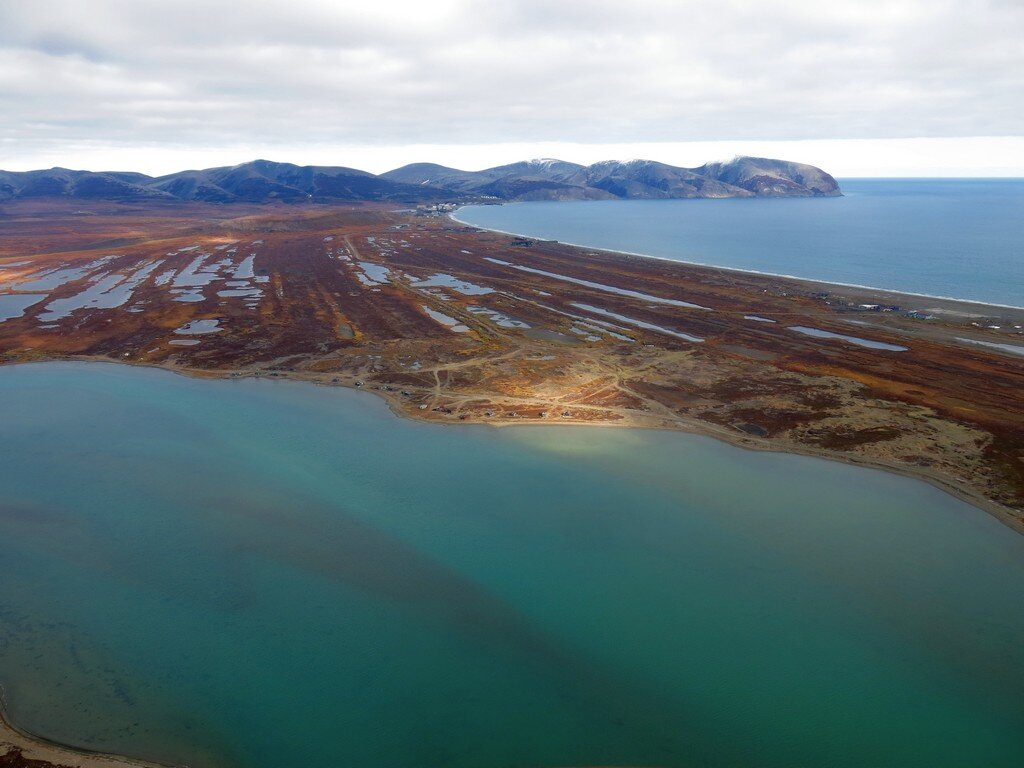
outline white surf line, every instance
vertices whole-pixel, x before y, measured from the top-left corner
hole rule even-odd
[[[669,335],[689,341],[697,343],[704,342],[703,338],[680,332],[668,329],[643,321],[631,318],[594,306],[576,302],[570,302],[571,305],[587,311],[612,318],[632,326],[657,332]]]
[[[507,266],[525,272],[544,276],[614,294],[672,306],[709,311],[714,311],[713,309],[696,304],[679,300],[667,299],[636,291],[616,287],[532,268],[519,265],[489,257],[484,257],[484,260],[503,266]]]

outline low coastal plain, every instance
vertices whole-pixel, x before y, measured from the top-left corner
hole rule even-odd
[[[301,207],[95,204],[53,201],[8,203],[0,249],[0,300],[17,302],[0,323],[0,359],[7,363],[67,359],[100,360],[165,367],[204,376],[269,376],[367,388],[386,398],[402,414],[446,423],[595,424],[698,430],[752,447],[817,454],[912,473],[963,494],[1018,527],[1024,510],[1024,411],[1019,328],[1024,310],[843,287],[645,258],[478,230],[448,219],[445,205],[400,211],[382,204]]]

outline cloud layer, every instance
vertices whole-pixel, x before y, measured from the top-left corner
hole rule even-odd
[[[51,155],[63,147],[218,149],[244,147],[449,144],[560,142],[606,144],[703,141],[785,140],[1024,135],[1024,4],[1016,0],[864,0],[840,4],[814,0],[683,2],[676,0],[544,0],[393,2],[290,0],[286,2],[59,0],[5,0],[0,9],[0,161]]]

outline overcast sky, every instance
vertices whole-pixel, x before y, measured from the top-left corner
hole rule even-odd
[[[838,175],[1024,175],[1024,0],[506,0],[480,3],[469,0],[296,0],[254,3],[229,0],[0,0],[0,168],[19,170],[57,165],[96,170],[129,169],[153,173],[242,162],[257,157],[304,163],[349,165],[377,172],[417,159],[474,168],[530,157],[555,155],[580,162],[640,156],[690,165],[738,154],[764,154],[815,163]]]

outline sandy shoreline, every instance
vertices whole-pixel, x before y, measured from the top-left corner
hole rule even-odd
[[[498,417],[485,420],[471,417],[463,421],[447,422],[421,416],[404,409],[400,400],[391,393],[369,390],[386,401],[392,413],[399,417],[455,428],[464,425],[490,426],[498,429],[509,427],[584,427],[619,429],[674,431],[709,437],[746,450],[791,454],[817,458],[890,473],[925,482],[989,514],[1018,533],[1024,534],[1024,521],[1010,508],[992,501],[979,492],[924,467],[914,467],[899,463],[839,454],[825,450],[816,450],[804,444],[793,443],[781,444],[779,440],[760,439],[696,419],[685,420],[669,425],[639,418],[613,422],[599,422],[584,420],[568,419],[537,421],[515,420]],[[355,388],[352,384],[330,383],[314,377],[289,376],[283,380],[313,383],[323,386],[342,386],[346,388]],[[164,368],[185,375],[196,375],[186,371]],[[198,375],[208,375],[205,371]]]
[[[976,491],[927,468],[840,454],[824,450],[815,450],[806,445],[795,443],[781,444],[778,440],[761,439],[696,419],[681,420],[670,425],[636,417],[617,422],[597,422],[572,418],[538,421],[516,420],[499,417],[485,420],[471,417],[463,421],[447,422],[421,416],[403,408],[401,400],[392,393],[361,389],[377,395],[386,401],[391,412],[398,417],[456,428],[462,425],[479,425],[497,428],[514,427],[566,426],[645,430],[674,431],[710,437],[740,448],[757,451],[793,454],[834,461],[856,466],[884,471],[925,482],[991,515],[1015,531],[1024,534],[1024,521],[1010,508],[992,501]],[[289,376],[283,380],[357,389],[352,383],[328,382],[316,377]],[[169,370],[187,375],[208,375],[208,372],[191,372],[160,366],[164,370]]]
[[[119,756],[80,749],[57,743],[24,731],[12,723],[7,714],[3,689],[0,685],[0,764],[14,768],[29,766],[33,768],[170,768],[164,764],[141,761]]]

